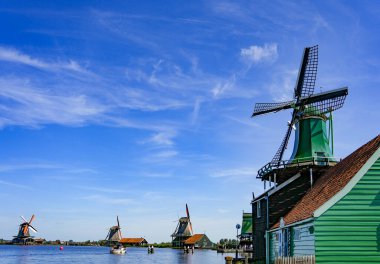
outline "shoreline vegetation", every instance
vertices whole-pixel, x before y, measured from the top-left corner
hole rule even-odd
[[[67,241],[57,240],[40,240],[42,241],[38,241],[27,243],[26,245],[37,245],[45,246],[43,245],[69,246],[101,246],[108,247],[109,245],[106,240],[92,241],[89,240],[85,241],[75,241],[71,240]],[[149,245],[152,245],[157,248],[170,248],[171,246],[171,242],[163,242],[159,243],[155,243],[149,244]],[[8,240],[0,239],[0,245],[22,245],[24,244],[17,243],[13,243],[12,240]],[[138,247],[148,247],[148,245],[147,245],[142,245]]]
[[[26,245],[41,246],[91,246],[110,247],[109,243],[105,240],[93,241],[88,240],[86,241],[76,241],[70,240],[66,241],[60,240],[46,240],[41,238],[37,238],[32,242],[27,243]],[[236,250],[236,239],[222,239],[212,248],[208,248],[206,249],[219,250],[223,250],[223,252],[229,252],[229,250]],[[154,243],[145,245],[135,246],[126,246],[129,247],[137,247],[146,248],[153,245],[156,248],[163,248],[184,249],[179,247],[173,247],[171,242],[161,242],[159,243]],[[10,240],[0,239],[0,245],[23,245],[25,244],[15,243]]]

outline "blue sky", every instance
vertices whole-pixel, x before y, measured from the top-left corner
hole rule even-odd
[[[319,45],[319,64],[316,92],[347,86],[349,91],[345,106],[335,113],[335,152],[337,157],[344,157],[379,133],[380,57],[379,47],[380,3],[372,1],[209,1],[59,1],[3,1],[0,5],[0,144],[0,238],[9,239],[18,232],[19,214],[26,217],[36,214],[35,226],[39,231],[38,237],[49,239],[99,240],[105,237],[108,227],[114,224],[118,214],[126,237],[145,236],[149,242],[169,241],[179,216],[185,216],[185,203],[189,204],[194,231],[207,234],[214,241],[235,235],[235,223],[241,222],[241,210],[249,211],[252,190],[258,195],[262,190],[262,183],[255,179],[256,171],[272,158],[284,135],[291,111],[250,119],[254,103],[287,100],[291,98],[304,46]]]

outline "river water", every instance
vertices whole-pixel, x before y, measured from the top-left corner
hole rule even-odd
[[[65,263],[96,264],[112,264],[116,263],[151,264],[221,264],[225,263],[224,257],[229,254],[220,254],[212,250],[195,250],[194,254],[184,254],[182,250],[166,248],[156,248],[154,254],[147,254],[147,248],[127,248],[127,253],[124,255],[113,255],[109,253],[109,248],[105,247],[86,247],[66,246],[61,252],[58,246],[11,246],[5,245],[0,247],[0,264],[33,264],[54,263],[61,264]]]

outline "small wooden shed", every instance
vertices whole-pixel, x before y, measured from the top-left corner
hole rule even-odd
[[[190,246],[190,247],[194,246],[194,248],[213,248],[215,244],[212,242],[210,240],[205,234],[194,234],[194,235],[184,241],[184,245],[186,246]]]

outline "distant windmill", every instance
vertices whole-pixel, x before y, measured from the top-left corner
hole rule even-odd
[[[117,242],[121,240],[122,239],[121,228],[119,223],[119,219],[117,215],[117,225],[110,228],[105,240],[107,240],[109,242]]]
[[[29,222],[22,216],[19,216],[22,218],[23,222],[24,223],[20,224],[19,229],[17,236],[14,236],[13,242],[16,243],[26,243],[33,240],[33,238],[30,234],[29,229],[36,233],[37,233],[37,231],[31,224],[34,219],[35,219],[35,215],[33,214]]]
[[[177,227],[176,228],[174,232],[171,236],[172,238],[172,246],[175,247],[181,247],[185,244],[184,243],[185,240],[193,235],[193,231],[192,226],[190,219],[189,208],[188,210],[188,206],[186,203],[186,211],[187,217],[181,217],[178,221]]]
[[[285,102],[273,103],[256,103],[252,117],[268,113],[281,111],[287,109],[293,109],[291,119],[288,123],[288,127],[284,138],[271,162],[258,171],[258,178],[265,179],[271,181],[268,175],[271,175],[273,170],[285,167],[292,164],[298,164],[315,163],[319,161],[335,162],[333,155],[333,139],[332,112],[342,107],[348,92],[347,87],[320,93],[314,95],[314,88],[316,79],[318,63],[318,46],[314,46],[305,48],[296,85],[294,91],[293,100]],[[288,144],[292,130],[296,131],[293,151],[290,160],[283,161],[283,156]],[[326,120],[330,122],[328,136],[326,129]]]

